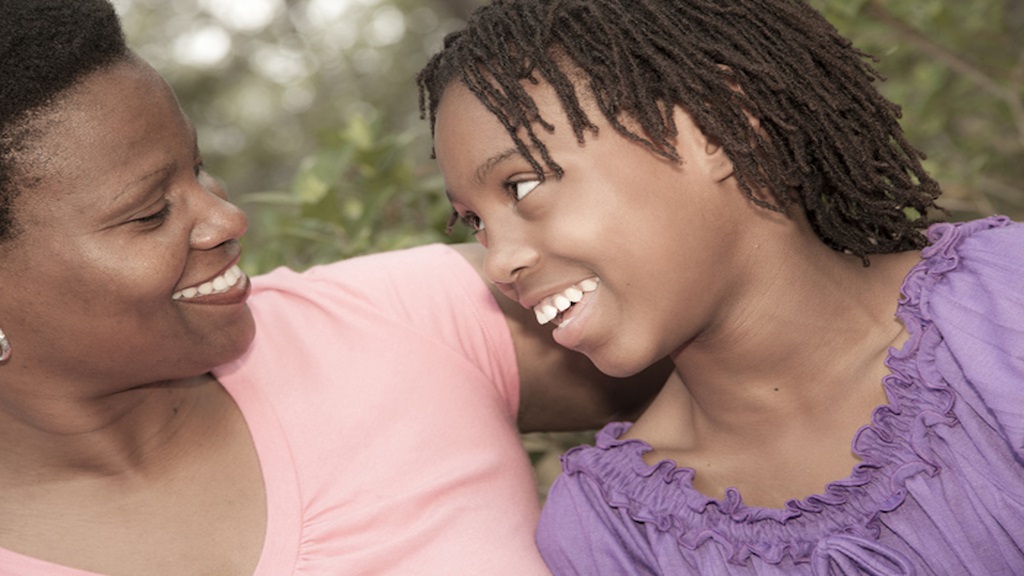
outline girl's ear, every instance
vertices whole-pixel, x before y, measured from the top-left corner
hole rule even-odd
[[[723,182],[734,175],[734,167],[732,162],[721,145],[707,137],[697,126],[693,121],[689,113],[677,105],[674,111],[674,121],[678,131],[675,143],[678,152],[684,164],[689,164],[702,171],[710,178],[717,182]]]
[[[705,139],[705,151],[708,175],[717,182],[721,182],[733,176],[734,172],[734,166],[721,145],[708,139]]]

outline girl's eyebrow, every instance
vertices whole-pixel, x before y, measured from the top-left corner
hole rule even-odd
[[[485,160],[476,170],[475,175],[474,185],[480,185],[497,165],[513,156],[522,156],[517,148],[511,147],[496,154]]]

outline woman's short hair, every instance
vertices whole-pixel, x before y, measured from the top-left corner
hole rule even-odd
[[[32,121],[37,112],[45,111],[66,91],[92,72],[105,67],[127,56],[129,52],[115,8],[106,0],[6,0],[0,6],[0,244],[10,239],[19,232],[12,210],[15,199],[28,182],[19,173],[18,158],[31,149],[33,135],[38,134]]]

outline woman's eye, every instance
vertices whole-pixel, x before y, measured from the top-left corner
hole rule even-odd
[[[521,200],[536,188],[542,182],[539,180],[522,180],[524,181],[513,182],[509,182],[508,186],[517,201]]]
[[[165,219],[169,213],[170,209],[170,204],[167,204],[159,211],[149,215],[135,219],[135,222],[148,223],[161,221]]]

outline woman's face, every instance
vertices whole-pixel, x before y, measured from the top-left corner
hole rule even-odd
[[[19,182],[28,184],[14,205],[14,218],[22,232],[0,250],[0,324],[14,347],[10,365],[33,371],[34,377],[78,381],[90,379],[115,388],[200,374],[243,353],[254,335],[254,323],[245,302],[249,291],[248,279],[235,268],[241,251],[239,239],[248,227],[245,215],[227,199],[219,184],[204,172],[193,129],[168,86],[150,66],[134,58],[90,75],[35,122],[42,130],[18,164],[24,169]]]
[[[517,150],[502,124],[461,83],[448,87],[438,108],[434,148],[454,207],[463,219],[480,229],[477,237],[488,249],[484,272],[509,296],[535,311],[542,322],[556,314],[554,337],[562,345],[586,354],[604,372],[617,376],[633,374],[712,330],[735,282],[734,264],[743,258],[744,231],[734,213],[749,204],[732,179],[732,165],[719,147],[711,146],[685,113],[677,110],[674,116],[680,131],[676,145],[683,163],[667,162],[639,144],[620,136],[597,110],[587,111],[598,128],[597,136],[587,132],[585,145],[578,143],[552,90],[545,84],[528,87],[544,119],[556,125],[553,134],[537,128],[552,157],[565,171],[561,178],[551,173],[539,175]]]

